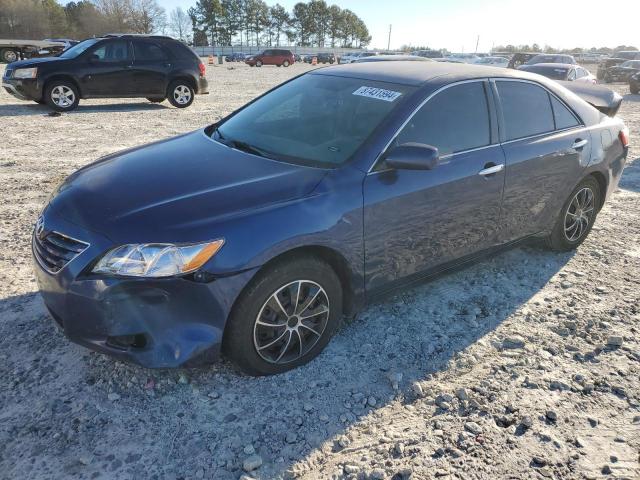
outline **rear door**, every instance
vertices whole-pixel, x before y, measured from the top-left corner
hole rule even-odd
[[[134,39],[132,43],[134,52],[133,72],[134,92],[142,96],[166,96],[167,81],[172,65],[169,53],[158,43],[151,40],[143,39]]]
[[[90,51],[86,57],[87,64],[80,79],[82,91],[88,96],[102,96],[109,97],[128,96],[134,92],[132,65],[132,55],[130,42],[125,39],[110,39],[100,43]]]
[[[490,107],[492,103],[489,82],[478,80],[449,86],[433,96],[409,119],[393,141],[391,147],[413,141],[438,147],[441,163],[432,170],[390,170],[381,162],[366,176],[364,184],[364,222],[366,285],[368,290],[380,289],[436,266],[495,245],[504,181],[504,156],[497,137],[497,123]]]
[[[499,239],[504,242],[546,230],[554,222],[556,215],[581,176],[581,172],[589,163],[591,148],[591,135],[573,111],[557,97],[542,86],[534,82],[518,80],[497,80],[492,82],[496,90],[500,114],[502,147],[506,158],[506,174],[501,219],[502,231]]]

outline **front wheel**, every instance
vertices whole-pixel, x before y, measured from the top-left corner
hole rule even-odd
[[[257,66],[255,67],[262,67],[263,63],[262,61],[258,60],[255,65]]]
[[[63,81],[53,81],[46,86],[45,90],[44,99],[47,105],[54,110],[60,112],[65,112],[73,110],[79,105],[79,94],[77,88],[71,82]]]
[[[2,49],[4,50],[0,50],[0,58],[3,62],[10,63],[14,62],[14,61],[18,60],[18,54],[14,50],[8,49]]]
[[[224,335],[223,350],[245,372],[252,375],[268,375],[281,373],[309,362],[323,350],[339,326],[342,315],[342,291],[340,281],[333,269],[324,261],[313,258],[300,258],[272,266],[260,274],[241,295],[231,315]]]
[[[168,98],[170,103],[177,108],[185,108],[189,106],[193,103],[195,92],[193,88],[189,83],[180,80],[176,80],[169,85],[168,92]]]
[[[561,210],[551,233],[547,238],[546,242],[549,248],[556,251],[567,251],[575,249],[586,239],[595,221],[601,201],[601,194],[598,182],[592,177],[587,177],[572,192]]]

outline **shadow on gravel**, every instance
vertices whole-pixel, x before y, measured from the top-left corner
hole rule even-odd
[[[640,102],[640,94],[633,94],[630,93],[623,95],[623,101],[626,102],[631,102],[635,103],[636,102]]]
[[[640,192],[640,157],[633,159],[628,159],[626,165],[619,183],[619,188],[630,191],[636,192]]]
[[[86,113],[115,112],[150,111],[157,111],[170,108],[167,105],[145,102],[137,103],[107,104],[98,104],[94,105],[81,103],[76,110],[64,114],[71,115]],[[54,112],[47,106],[34,103],[23,103],[19,104],[10,104],[0,105],[0,117],[26,116],[33,115],[48,115]]]
[[[462,351],[478,341],[491,350],[497,347],[483,339],[526,303],[570,260],[572,254],[556,254],[525,246],[511,250],[460,271],[440,277],[366,309],[336,335],[323,354],[308,365],[275,377],[253,378],[240,375],[225,363],[189,370],[147,370],[118,362],[69,344],[47,318],[40,297],[34,294],[0,300],[0,350],[7,358],[0,367],[0,372],[13,380],[6,392],[0,395],[0,465],[8,475],[18,478],[41,478],[37,474],[86,478],[107,474],[109,478],[203,478],[236,479],[242,474],[243,463],[257,453],[263,463],[253,474],[259,478],[282,478],[303,467],[314,450],[339,448],[335,441],[363,417],[373,415],[393,401],[412,402],[416,394],[415,383],[438,376],[445,383],[449,361],[470,368],[478,359]],[[525,314],[514,319],[523,323],[522,336],[527,339]]]

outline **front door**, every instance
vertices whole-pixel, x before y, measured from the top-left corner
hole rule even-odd
[[[86,57],[87,66],[81,78],[82,89],[86,96],[101,97],[111,97],[128,96],[134,92],[131,49],[129,41],[125,39],[110,39],[98,44]]]
[[[433,170],[394,170],[386,168],[382,160],[366,177],[364,183],[364,230],[366,285],[368,291],[390,287],[408,277],[491,246],[496,243],[504,181],[504,154],[497,140],[495,114],[489,109],[491,94],[488,82],[474,81],[453,85],[439,92],[417,111],[394,139],[391,146],[414,142],[436,146],[440,153],[440,163]]]

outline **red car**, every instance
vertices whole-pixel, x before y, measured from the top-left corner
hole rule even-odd
[[[296,62],[293,54],[290,50],[278,49],[269,49],[250,57],[245,60],[245,63],[251,66],[261,67],[263,65],[274,65],[287,67]]]

